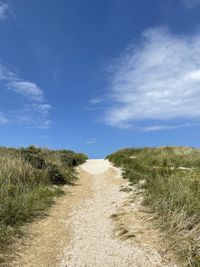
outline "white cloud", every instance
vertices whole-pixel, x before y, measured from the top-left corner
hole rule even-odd
[[[50,109],[52,108],[51,105],[44,103],[42,104],[32,104],[27,105],[23,108],[20,110],[13,112],[15,113],[10,114],[10,119],[11,121],[21,125],[26,125],[30,128],[35,128],[46,129],[50,128],[52,122],[48,118]]]
[[[94,98],[89,101],[91,105],[94,105],[99,104],[103,102],[104,102],[104,98],[100,97],[98,98]]]
[[[0,113],[0,125],[5,124],[9,122],[8,118],[4,115]]]
[[[198,33],[191,36],[178,36],[174,35],[164,26],[159,28],[152,28],[143,32],[140,43],[136,46],[133,44],[113,63],[109,91],[109,106],[104,117],[107,124],[118,127],[131,127],[132,124],[137,126],[140,122],[151,121],[154,126],[153,121],[166,121],[179,119],[189,121],[198,120],[200,116],[200,34]]]
[[[20,109],[14,109],[7,111],[7,114],[11,123],[15,123],[23,125],[27,125],[28,127],[35,128],[39,128],[46,129],[50,127],[51,122],[48,118],[49,112],[52,108],[51,105],[46,102],[43,90],[35,83],[28,80],[22,79],[14,72],[10,70],[6,67],[0,63],[0,81],[1,87],[10,91],[11,92],[24,97],[24,107]],[[0,124],[2,121],[0,116]]]
[[[0,64],[0,81],[5,85],[3,86],[27,98],[32,100],[39,101],[39,102],[44,100],[44,95],[42,89],[36,84],[30,81],[22,79],[15,73],[11,71],[7,68],[4,65]]]
[[[53,107],[49,104],[44,103],[40,104],[35,104],[35,103],[31,105],[29,105],[26,107],[27,111],[36,111],[36,112],[44,114],[44,115],[49,113],[49,112],[52,108]]]
[[[38,123],[38,125],[35,125],[35,127],[43,129],[49,129],[52,123],[52,121],[50,120],[45,120],[42,122]]]
[[[12,80],[8,80],[8,88],[30,99],[32,99],[38,101],[42,101],[44,98],[42,90],[34,83],[29,81],[18,80],[14,80],[10,79]]]
[[[15,123],[19,125],[25,125],[29,128],[47,129],[49,129],[52,123],[52,121],[47,119],[46,117],[42,116],[39,114],[30,113],[26,114],[22,112],[19,112],[18,114],[11,116],[10,117],[10,121],[11,123]]]
[[[95,138],[91,138],[84,143],[88,145],[92,145],[96,143],[97,143],[97,139]]]
[[[200,0],[183,0],[183,2],[186,8],[187,8],[191,9],[196,7],[200,5]]]
[[[49,129],[52,123],[52,121],[50,120],[37,120],[35,121],[31,121],[33,122],[29,123],[29,128],[33,128],[44,129]]]
[[[200,123],[196,122],[197,123],[185,123],[174,125],[156,125],[148,126],[141,128],[141,130],[146,131],[154,131],[167,130],[171,130],[179,128],[195,126],[200,125]]]
[[[7,2],[8,1],[0,1],[0,20],[3,19],[5,19],[7,17],[8,9],[9,11],[9,6]]]

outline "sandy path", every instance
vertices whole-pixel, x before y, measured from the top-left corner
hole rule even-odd
[[[125,181],[121,179],[120,171],[112,167],[108,161],[102,160],[90,160],[81,167],[93,176],[92,183],[92,197],[87,199],[76,207],[73,212],[70,222],[73,226],[73,237],[69,245],[65,249],[63,257],[60,262],[59,267],[94,267],[92,266],[98,267],[107,266],[111,267],[124,266],[122,267],[131,266],[151,267],[156,266],[177,266],[174,264],[168,264],[162,263],[162,258],[156,249],[150,246],[146,247],[132,242],[132,239],[121,240],[116,236],[114,234],[114,226],[111,219],[111,215],[115,214],[121,207],[123,202],[127,199],[127,193],[119,191],[121,185],[125,183]]]
[[[128,182],[121,178],[120,170],[116,169],[106,160],[89,160],[80,167],[80,179],[77,186],[67,189],[67,194],[63,197],[57,200],[57,204],[50,209],[49,216],[41,220],[35,222],[29,226],[28,237],[16,244],[17,254],[11,266],[32,267],[119,267],[133,266],[138,267],[160,267],[164,266],[171,267],[177,266],[169,260],[164,261],[157,249],[161,247],[159,243],[159,233],[151,230],[151,226],[143,221],[134,213],[134,209],[139,206],[138,202],[132,206],[131,202],[127,200],[130,194],[125,192],[120,191],[120,187]],[[132,230],[131,234],[127,236],[128,230],[128,226]]]
[[[53,267],[57,266],[61,256],[64,249],[70,241],[70,236],[72,229],[69,219],[71,215],[73,208],[85,199],[91,196],[91,175],[90,175],[79,168],[80,178],[77,182],[75,186],[66,186],[64,190],[66,194],[63,196],[56,199],[56,204],[51,207],[48,211],[48,216],[41,218],[37,219],[32,223],[26,225],[24,230],[26,234],[24,237],[18,240],[11,249],[15,253],[11,254],[9,252],[7,262],[4,266],[27,267]]]

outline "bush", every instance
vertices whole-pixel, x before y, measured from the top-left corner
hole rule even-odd
[[[63,167],[64,166],[60,167],[58,165],[51,163],[50,162],[47,166],[47,174],[49,178],[51,183],[53,184],[60,185],[65,184],[69,184],[73,183],[73,181],[77,178],[77,174],[74,168],[72,167],[65,168]]]
[[[46,149],[38,148],[34,146],[31,146],[27,148],[20,148],[20,155],[23,159],[29,163],[37,170],[37,174],[42,175],[48,179],[52,184],[61,185],[67,183],[72,183],[75,178],[76,174],[73,168],[85,162],[87,156],[81,153],[76,153],[70,150],[50,150]]]
[[[59,152],[61,160],[63,163],[64,164],[70,167],[75,167],[85,162],[88,158],[85,154],[79,153],[75,153],[72,151],[66,150],[63,150],[59,151]]]
[[[40,148],[36,148],[35,146],[31,146],[27,148],[23,148],[19,151],[21,152],[21,156],[35,168],[38,169],[43,169],[45,166],[45,161],[44,154]]]

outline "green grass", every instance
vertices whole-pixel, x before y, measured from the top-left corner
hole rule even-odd
[[[37,216],[41,216],[44,212],[53,202],[54,196],[59,196],[63,193],[61,185],[68,183],[73,183],[76,178],[77,180],[77,174],[74,168],[85,161],[87,157],[83,154],[75,153],[73,151],[63,150],[60,151],[37,148],[31,145],[30,147],[17,149],[5,148],[0,148],[0,254],[15,237],[20,234],[20,228],[23,224],[31,221]]]
[[[147,182],[143,185],[145,189],[145,199],[144,204],[151,206],[156,213],[159,224],[162,229],[166,231],[171,242],[172,247],[177,251],[182,259],[184,259],[188,266],[196,267],[200,266],[200,186],[200,150],[188,147],[161,147],[159,148],[123,149],[106,157],[117,166],[123,167],[123,176],[128,179],[133,184],[137,183],[139,180],[143,179]]]

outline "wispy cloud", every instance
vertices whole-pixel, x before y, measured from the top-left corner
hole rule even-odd
[[[0,114],[0,125],[5,124],[9,122],[9,120],[6,116],[1,113]]]
[[[90,145],[96,144],[97,143],[97,139],[95,138],[91,138],[85,142],[85,144]]]
[[[29,81],[19,80],[9,80],[7,85],[9,89],[15,91],[15,92],[20,94],[28,98],[32,99],[36,101],[43,101],[44,98],[42,90],[34,83]]]
[[[191,36],[180,36],[174,35],[165,27],[151,28],[143,32],[141,39],[138,45],[132,44],[112,65],[112,70],[109,89],[110,93],[109,100],[110,103],[105,115],[104,119],[107,124],[118,127],[130,127],[134,125],[140,125],[140,122],[151,121],[162,121],[178,120],[193,121],[198,120],[200,113],[200,92],[199,88],[200,80],[200,34],[198,33]],[[155,129],[159,127],[151,126]],[[169,126],[163,128],[169,128]]]
[[[32,128],[39,128],[46,129],[50,127],[51,122],[48,118],[49,112],[52,107],[45,99],[44,93],[42,89],[35,83],[31,81],[22,78],[13,71],[4,66],[5,65],[0,64],[0,84],[2,88],[9,91],[13,94],[15,93],[15,97],[20,96],[24,97],[24,107],[20,109],[15,110],[7,111],[7,116],[9,119],[10,123],[14,123],[26,125]],[[3,121],[3,119],[0,120]]]
[[[0,20],[5,19],[7,16],[9,8],[8,2],[6,1],[2,1],[0,0]]]
[[[198,122],[194,122],[192,123],[185,123],[174,125],[162,125],[164,124],[157,125],[147,126],[140,129],[143,131],[156,131],[167,130],[171,130],[180,128],[184,128],[182,127],[186,128],[188,127],[200,125],[200,123]]]
[[[15,124],[13,123],[20,125],[25,125],[29,128],[47,129],[51,127],[52,121],[48,119],[48,113],[44,113],[39,110],[37,111],[33,109],[25,107],[25,108],[20,110],[16,110],[10,114],[10,120],[9,118],[10,123]]]
[[[90,104],[93,105],[99,104],[105,101],[104,98],[100,97],[96,98],[94,98],[89,101]]]
[[[200,0],[183,0],[183,2],[185,6],[185,7],[190,9],[194,8],[198,6],[200,6]]]
[[[34,125],[33,127],[36,128],[45,129],[49,129],[52,123],[52,121],[50,120],[46,120],[48,119],[41,121],[43,122],[39,122],[39,123]]]
[[[38,104],[34,103],[35,104],[28,105],[26,106],[26,110],[29,111],[33,111],[44,114],[44,115],[49,113],[49,112],[52,108],[53,107],[49,104],[45,103]]]
[[[4,87],[8,88],[8,89],[13,91],[31,100],[32,100],[40,102],[44,100],[44,95],[42,89],[36,84],[30,81],[20,78],[17,74],[10,70],[6,67],[4,65],[0,64],[0,80],[4,85]]]

